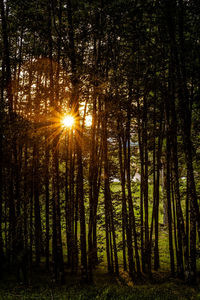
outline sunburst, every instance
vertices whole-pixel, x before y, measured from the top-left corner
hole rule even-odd
[[[64,116],[61,120],[61,126],[64,128],[69,128],[69,129],[73,127],[75,121],[73,116],[71,115],[68,115]]]

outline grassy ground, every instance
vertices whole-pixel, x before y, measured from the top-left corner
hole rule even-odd
[[[191,286],[184,284],[184,282],[176,279],[170,278],[169,271],[170,262],[168,240],[168,232],[166,228],[160,226],[159,235],[159,247],[161,271],[153,273],[151,278],[143,277],[134,284],[130,279],[127,273],[122,271],[122,251],[118,250],[120,269],[120,276],[117,277],[113,275],[108,274],[106,268],[106,258],[104,232],[100,227],[97,229],[102,230],[101,235],[102,239],[99,243],[104,249],[101,254],[102,258],[102,262],[95,271],[93,284],[81,284],[79,278],[71,276],[71,274],[66,272],[66,277],[65,284],[61,286],[54,284],[48,274],[41,268],[39,270],[35,269],[33,273],[33,280],[31,286],[25,287],[24,285],[16,284],[16,279],[14,275],[6,275],[0,279],[0,300],[31,300],[36,299],[47,300],[65,300],[69,299],[74,300],[97,299],[101,300],[106,299],[142,299],[163,300],[200,299],[200,285]],[[113,187],[114,192],[118,192],[120,188],[119,184],[115,184]],[[200,269],[200,260],[197,260],[198,270]],[[160,211],[160,221],[162,221],[163,216]],[[122,239],[119,233],[118,242]]]
[[[35,269],[32,286],[26,287],[20,284],[16,285],[16,281],[14,277],[3,277],[0,283],[0,300],[31,300],[35,299],[46,300],[64,300],[71,299],[71,300],[98,299],[150,299],[154,300],[159,299],[163,300],[184,299],[200,299],[200,291],[198,286],[190,286],[186,285],[181,281],[170,278],[168,273],[166,272],[153,273],[151,279],[145,277],[141,279],[135,285],[130,281],[127,273],[121,271],[118,277],[108,274],[103,266],[99,266],[94,275],[94,284],[81,284],[79,280],[74,278],[69,274],[66,275],[66,283],[61,286],[53,284],[47,274],[43,271],[38,272]]]
[[[163,300],[188,299],[200,299],[200,284],[192,286],[187,285],[182,281],[170,277],[169,272],[169,267],[170,263],[168,245],[168,236],[166,228],[160,228],[160,237],[159,241],[161,270],[153,273],[151,279],[144,276],[134,284],[130,279],[127,273],[122,271],[122,251],[119,251],[120,276],[117,277],[113,275],[108,274],[106,268],[106,254],[104,250],[102,256],[103,260],[94,273],[94,283],[89,285],[81,284],[80,279],[76,277],[72,277],[70,273],[66,269],[66,277],[65,284],[61,286],[54,284],[49,276],[44,269],[34,269],[32,285],[27,287],[16,283],[16,279],[14,275],[6,275],[0,279],[0,300],[31,300],[35,299],[48,300],[65,300],[69,299],[73,300],[100,299],[122,299],[126,300],[137,299]],[[44,264],[43,259],[41,264]]]

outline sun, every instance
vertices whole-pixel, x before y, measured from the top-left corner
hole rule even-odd
[[[61,121],[61,123],[62,127],[67,128],[71,128],[73,126],[74,122],[74,117],[70,115],[66,115],[68,116],[64,116]]]

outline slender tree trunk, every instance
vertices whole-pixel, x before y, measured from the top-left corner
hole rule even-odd
[[[73,133],[71,130],[70,135],[70,177],[69,192],[70,198],[69,196],[70,203],[69,201],[70,209],[70,213],[68,217],[70,218],[70,231],[71,249],[71,255],[72,261],[71,268],[73,274],[74,272],[74,267],[76,263],[75,264],[76,248],[74,242],[75,241],[74,232],[74,221],[75,207],[75,203],[74,184],[75,184],[74,179],[75,167],[74,162],[75,164],[74,151]]]
[[[159,210],[160,194],[159,189],[160,191],[160,180],[161,160],[162,150],[163,134],[163,130],[164,128],[162,120],[163,118],[163,105],[161,108],[161,114],[159,131],[158,142],[156,158],[157,163],[156,176],[156,180],[155,185],[156,183],[155,192],[155,197],[156,195],[155,204],[155,238],[154,257],[154,269],[156,270],[160,267],[159,258],[159,250],[158,246],[159,238]]]
[[[151,221],[150,236],[150,256],[152,252],[152,245],[153,229],[153,225],[155,222],[155,214],[157,202],[156,199],[157,198],[156,193],[157,192],[156,185],[156,135],[156,116],[155,114],[156,110],[155,105],[156,107],[156,101],[154,98],[153,119],[153,202],[152,217]]]
[[[190,260],[189,260],[191,272],[189,280],[192,282],[194,282],[196,279],[196,219],[192,216],[195,216],[195,206],[192,198],[190,198],[190,256]]]
[[[176,254],[177,268],[178,270],[179,258],[179,254],[177,240],[177,217],[175,205],[174,194],[174,187],[172,182],[172,190],[171,194],[172,200],[173,216],[173,221],[174,219],[173,223],[174,235],[174,241]],[[171,175],[172,177],[172,174]]]
[[[70,129],[69,134],[68,150],[69,152],[69,188],[68,207],[68,216],[67,214],[68,222],[67,235],[68,235],[67,239],[68,245],[68,263],[72,269],[73,271],[73,210],[72,210],[74,199],[74,173],[73,154],[73,133]]]
[[[117,123],[118,129],[118,135],[119,153],[120,173],[121,178],[122,198],[122,233],[123,253],[123,263],[124,271],[128,270],[127,269],[126,252],[126,236],[127,238],[128,253],[129,253],[130,245],[131,247],[133,246],[128,244],[130,244],[129,237],[130,237],[128,225],[127,214],[126,194],[125,185],[125,170],[123,162],[122,153],[122,143],[121,139],[124,139],[121,136],[120,132],[124,131],[123,130],[120,125],[118,119],[118,125]],[[131,265],[129,270],[133,270],[133,265]],[[133,253],[133,249],[131,249],[131,253]],[[132,256],[132,260],[133,262],[133,258]]]
[[[61,226],[61,221],[60,202],[60,198],[59,177],[59,158],[58,149],[57,145],[58,145],[59,136],[57,136],[54,140],[53,146],[54,150],[53,157],[53,168],[54,172],[53,179],[53,229],[53,264],[55,280],[59,280],[63,285],[64,282],[64,269],[63,254],[62,247]]]
[[[189,211],[190,207],[189,209],[190,204],[189,197],[189,189],[188,191],[189,187],[188,176],[187,177],[187,184],[186,199],[185,207],[186,223],[186,246],[187,244],[186,249],[186,255],[188,262],[189,260]]]
[[[1,83],[1,90],[0,109],[0,278],[1,276],[1,268],[4,255],[3,248],[2,228],[2,218],[3,192],[3,164],[4,160],[3,153],[4,155],[3,146],[3,126],[2,121],[4,117],[4,97],[3,99],[4,93],[4,63],[2,63],[2,68]]]
[[[144,200],[145,220],[145,265],[146,263],[145,270],[147,266],[147,269],[150,274],[151,270],[150,268],[151,266],[151,256],[149,252],[150,251],[149,234],[149,230],[148,203],[148,141],[147,122],[147,103],[146,94],[144,97],[143,117],[144,126],[143,129],[143,136],[144,156],[144,179],[143,183],[144,189]]]
[[[127,114],[127,126],[126,130],[127,150],[127,186],[128,194],[129,214],[129,225],[133,234],[134,239],[135,251],[136,264],[137,268],[137,272],[140,273],[140,265],[138,249],[137,234],[136,229],[135,216],[134,212],[132,196],[131,185],[130,165],[130,159],[131,155],[130,150],[130,134],[131,112],[131,104],[130,102],[128,107]],[[130,97],[129,101],[131,101],[131,91],[129,97]]]
[[[7,89],[7,94],[9,111],[10,115],[13,111],[13,97],[11,83],[11,75],[10,56],[10,52],[8,39],[7,22],[5,12],[5,5],[3,0],[0,1],[1,15],[2,27],[3,45],[3,50],[5,66],[6,70],[5,75],[5,85]]]
[[[50,234],[49,215],[49,202],[50,198],[49,191],[49,150],[47,144],[47,137],[45,136],[45,174],[45,212],[46,230],[46,244],[45,248],[46,260],[46,267],[48,271],[49,269],[49,248]]]
[[[59,171],[59,155],[58,148],[56,149],[55,158],[55,167],[56,183],[55,181],[56,189],[56,196],[55,200],[56,210],[56,224],[57,236],[57,240],[58,246],[57,244],[58,254],[58,263],[60,280],[63,285],[64,281],[64,267],[63,254],[62,243],[61,224],[61,220],[60,201],[60,188],[59,184],[60,180]]]
[[[145,264],[144,245],[144,218],[143,214],[144,198],[144,156],[143,137],[143,125],[144,127],[143,120],[141,124],[141,120],[142,118],[141,115],[141,109],[138,97],[137,96],[137,101],[138,119],[138,139],[139,143],[140,159],[140,170],[141,174],[140,191],[140,230],[141,250],[141,257],[142,267],[142,271],[145,272]]]
[[[69,208],[69,203],[70,199],[69,190],[70,181],[69,176],[71,170],[69,168],[69,161],[70,159],[69,154],[71,145],[70,144],[70,134],[66,133],[65,146],[66,151],[65,172],[65,214],[66,232],[67,251],[67,264],[68,268],[71,264],[71,260],[70,245],[70,226],[69,222],[70,218],[69,217],[70,213]]]
[[[28,249],[28,180],[27,182],[28,174],[27,170],[28,168],[28,148],[27,141],[25,142],[24,157],[24,179],[23,177],[24,183],[24,203],[23,207],[24,221],[24,243],[25,249]]]
[[[38,170],[39,160],[38,162],[39,156],[39,152],[36,145],[36,142],[34,142],[33,151],[34,170],[33,179],[33,187],[34,201],[34,205],[35,225],[35,240],[36,260],[36,264],[39,265],[41,257],[42,237],[41,217],[40,209],[39,194],[40,196],[39,189],[39,174]]]
[[[33,202],[34,180],[34,159],[32,162],[32,169],[31,180],[30,197],[30,227],[29,231],[30,239],[30,271],[30,281],[32,281],[32,272],[33,256]],[[32,159],[33,157],[33,152],[32,154]]]
[[[1,17],[2,30],[3,44],[3,63],[5,67],[5,84],[4,86],[6,87],[9,115],[9,126],[11,127],[13,115],[13,97],[11,83],[11,75],[10,54],[10,50],[8,38],[7,21],[7,17],[5,13],[5,4],[3,0],[0,1]],[[16,222],[15,215],[14,195],[13,191],[14,185],[14,178],[13,169],[14,167],[12,159],[12,150],[11,148],[9,160],[10,168],[10,172],[9,176],[10,180],[9,187],[10,191],[9,196],[9,260],[11,257],[11,255],[14,249],[13,241],[15,237]],[[2,97],[3,95],[3,89],[2,91]],[[4,72],[4,67],[3,70]]]
[[[78,170],[78,174],[79,174],[77,183],[78,185],[79,206],[80,226],[81,234],[80,232],[81,248],[81,253],[82,279],[86,281],[88,280],[88,273],[87,262],[86,243],[86,235],[85,216],[84,196],[83,187],[83,173],[82,156],[82,152],[81,145],[80,147],[78,140],[77,143],[77,156]]]
[[[0,277],[1,275],[1,268],[4,254],[3,250],[3,246],[2,229],[2,213],[3,195],[3,163],[2,165],[3,159],[3,135],[1,131],[0,134]],[[0,119],[2,115],[0,111]]]
[[[107,140],[105,134],[105,130],[104,128],[103,135],[103,147],[104,165],[104,185],[105,209],[105,221],[106,239],[106,246],[107,260],[107,264],[108,272],[112,272],[111,256],[110,251],[111,251],[110,247],[111,249],[109,234],[110,236],[110,223],[109,210],[108,191],[108,177],[107,179],[108,174],[106,172],[106,166],[105,162],[107,158],[106,157],[106,151],[105,147],[107,146]],[[103,124],[105,121],[106,120],[103,120]]]
[[[172,230],[172,222],[171,203],[171,198],[170,193],[171,191],[170,186],[171,188],[170,179],[170,147],[169,128],[169,117],[167,112],[165,112],[166,114],[166,140],[167,138],[166,147],[166,188],[167,204],[168,222],[169,242],[170,262],[171,270],[171,274],[173,277],[175,273],[174,260],[173,239]]]
[[[95,169],[97,168],[96,163],[95,151],[96,146],[95,143],[96,119],[96,98],[94,94],[93,107],[92,122],[92,126],[91,131],[92,129],[91,138],[91,142],[90,146],[91,150],[90,155],[89,178],[89,206],[90,210],[89,217],[88,240],[88,260],[89,280],[91,281],[93,280],[92,275],[92,270],[94,266],[94,261],[93,257],[94,251],[93,245],[94,247],[93,240],[93,232],[94,226],[93,228],[94,220],[94,195],[96,191],[94,191],[94,186],[95,182],[94,181]]]
[[[108,268],[109,266],[109,258],[108,253],[110,249],[111,253],[110,259],[111,258],[112,259],[113,254],[111,249],[112,245],[112,241],[113,239],[113,246],[115,265],[115,271],[117,275],[119,273],[118,258],[116,243],[116,237],[114,225],[113,212],[112,202],[110,189],[109,178],[108,156],[107,133],[107,117],[106,104],[105,106],[104,119],[102,124],[103,128],[103,141],[104,161],[104,190],[105,203],[106,227],[106,231],[108,231],[109,232],[105,235],[110,234],[110,247],[109,244],[109,240],[107,240],[107,252]],[[111,238],[112,235],[112,239]]]
[[[74,233],[75,255],[75,262],[74,269],[76,275],[78,271],[79,250],[78,245],[78,226],[79,212],[78,191],[78,187],[76,184],[76,189],[77,189],[75,197],[75,208],[74,227],[75,228]],[[78,177],[78,172],[77,175]],[[77,183],[77,178],[76,181]],[[74,151],[75,153],[75,150]]]

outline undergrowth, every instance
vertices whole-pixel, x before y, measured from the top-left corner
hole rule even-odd
[[[93,284],[81,284],[79,280],[74,278],[68,274],[66,276],[66,281],[64,285],[57,285],[53,283],[45,272],[41,273],[37,273],[33,279],[32,285],[26,287],[16,283],[12,277],[9,278],[3,277],[0,284],[0,300],[47,300],[81,300],[94,299],[102,300],[117,299],[132,300],[136,299],[169,300],[173,300],[200,299],[200,291],[197,285],[191,286],[184,284],[184,282],[176,279],[170,278],[168,273],[162,272],[158,272],[152,275],[151,279],[144,278],[135,284],[130,281],[126,272],[121,271],[118,277],[106,273],[106,269],[100,268],[94,273],[94,280]]]

